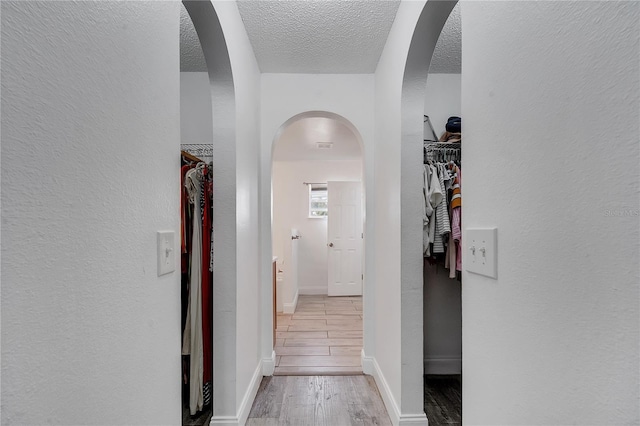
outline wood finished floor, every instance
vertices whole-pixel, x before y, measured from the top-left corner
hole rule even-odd
[[[440,375],[426,375],[424,385],[424,407],[430,426],[457,426],[462,425],[461,376]]]
[[[200,426],[209,425],[212,416],[212,412],[210,408],[208,408],[203,411],[198,412],[193,416],[190,415],[189,406],[183,406],[183,413],[182,426]]]
[[[371,376],[357,375],[353,376],[272,376],[263,378],[249,415],[246,426],[274,426],[279,425],[302,426],[323,425],[330,426],[375,425],[392,426],[390,420],[374,380]]]
[[[362,374],[361,357],[363,325],[362,314],[362,297],[331,297],[320,295],[310,296],[299,296],[297,307],[294,314],[278,314],[276,334],[276,362],[275,375],[345,375]]]

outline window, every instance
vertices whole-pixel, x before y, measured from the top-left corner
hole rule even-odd
[[[309,218],[322,218],[328,216],[328,193],[326,184],[309,184]]]

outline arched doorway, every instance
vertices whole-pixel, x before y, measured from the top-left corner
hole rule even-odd
[[[277,130],[272,149],[272,239],[278,274],[277,318],[275,348],[275,374],[358,374],[362,372],[361,357],[363,341],[364,231],[364,149],[360,133],[350,121],[337,114],[324,111],[308,111],[291,117]],[[348,256],[331,241],[340,218],[336,196],[339,185],[352,187],[358,205],[354,228],[353,248]],[[327,195],[335,213],[327,212]]]
[[[227,315],[230,306],[236,307],[237,294],[235,282],[237,274],[236,231],[236,107],[235,88],[229,52],[216,7],[211,2],[184,0],[183,3],[192,21],[202,48],[209,78],[212,113],[212,140],[213,182],[226,182],[213,191],[214,214],[212,216],[212,226],[215,237],[213,241],[213,281],[215,288],[212,301],[213,379],[212,397],[213,419],[233,417],[237,416],[236,401],[236,354],[225,349],[236,345],[236,318]],[[214,207],[225,205],[224,209]]]
[[[423,144],[418,142],[424,140],[423,107],[426,95],[427,79],[431,61],[440,33],[457,1],[445,2],[427,1],[422,10],[413,33],[407,57],[403,80],[401,100],[401,203],[402,207],[401,220],[401,310],[401,348],[403,361],[401,375],[402,412],[417,413],[424,413],[424,392],[423,373],[424,369],[423,300],[423,245],[422,200],[415,194],[421,194],[423,183]]]

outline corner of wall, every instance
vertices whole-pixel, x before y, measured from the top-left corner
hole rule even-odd
[[[375,371],[374,358],[366,355],[365,352],[364,347],[361,352],[361,363],[363,371],[364,374],[373,376]]]
[[[291,314],[295,313],[295,310],[297,306],[297,304],[299,292],[297,289],[293,299],[294,300],[290,303],[283,303],[283,313],[286,314]]]
[[[392,423],[395,426],[399,425],[400,415],[400,409],[392,393],[389,385],[375,358],[371,358],[367,360],[363,359],[363,373],[365,370],[365,362],[367,370],[372,370],[371,374],[374,378],[379,390]]]
[[[391,391],[391,389],[381,369],[374,357],[367,357],[363,350],[361,354],[362,360],[363,373],[373,375],[392,423],[395,426],[428,426],[428,421],[425,413],[411,414],[402,414],[399,406]]]
[[[265,376],[272,376],[274,373],[275,369],[275,365],[276,355],[275,351],[272,351],[271,357],[267,358],[263,358],[262,361],[262,375]]]
[[[262,378],[262,372],[264,368],[263,364],[264,360],[260,360],[255,370],[252,378],[243,398],[237,413],[236,416],[214,416],[211,418],[210,425],[223,426],[236,426],[245,425],[247,421],[253,402],[257,394]]]

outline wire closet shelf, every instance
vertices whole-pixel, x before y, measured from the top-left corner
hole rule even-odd
[[[180,147],[181,150],[193,155],[203,160],[213,160],[213,146],[210,144],[181,144]]]
[[[461,143],[448,143],[442,142],[424,141],[424,159],[425,163],[429,161],[436,162],[444,162],[452,161],[460,163],[461,159]]]

